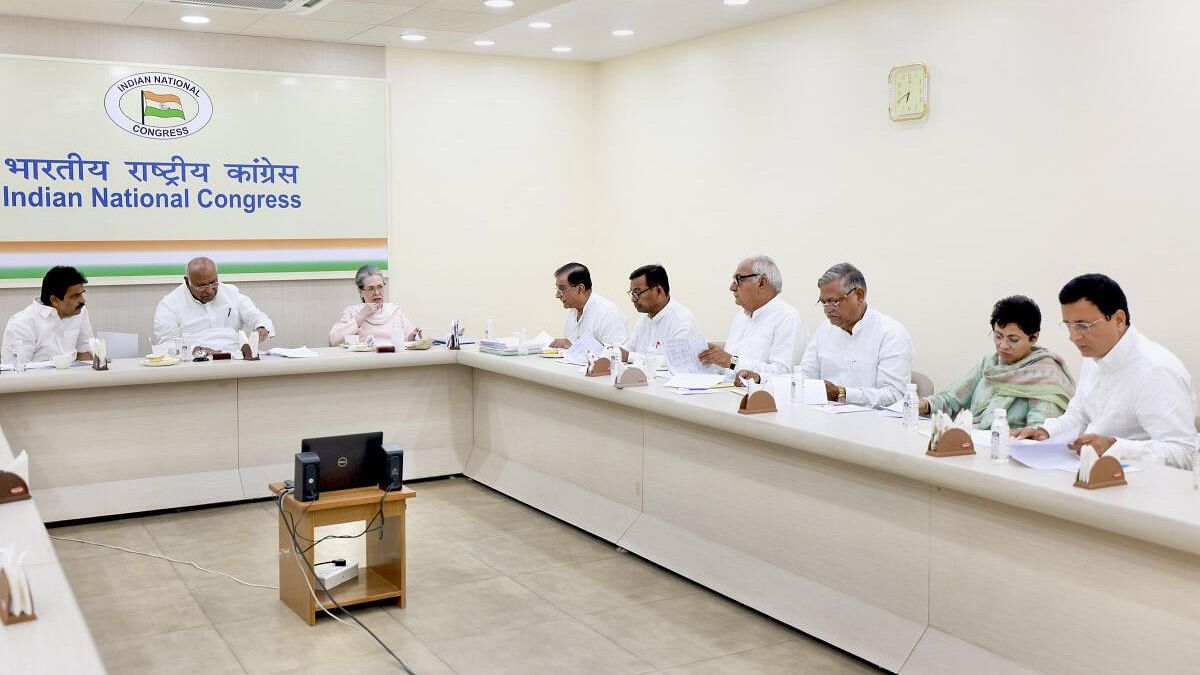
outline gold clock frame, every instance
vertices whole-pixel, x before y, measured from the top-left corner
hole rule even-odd
[[[908,121],[924,119],[928,115],[929,103],[929,74],[928,67],[923,63],[913,63],[893,67],[888,74],[888,88],[889,98],[888,109],[889,117],[894,121]],[[898,75],[920,71],[921,81],[921,106],[919,112],[897,114],[896,109],[897,83]]]

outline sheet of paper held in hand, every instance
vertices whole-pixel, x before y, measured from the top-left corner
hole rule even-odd
[[[693,373],[716,372],[711,368],[707,368],[700,363],[698,355],[707,348],[707,343],[700,339],[690,340],[683,338],[669,339],[664,345],[663,350],[666,356],[668,368],[672,374],[685,373]]]
[[[563,362],[576,365],[587,365],[588,361],[587,356],[589,352],[599,357],[604,356],[606,352],[603,345],[591,335],[581,335],[564,354]]]

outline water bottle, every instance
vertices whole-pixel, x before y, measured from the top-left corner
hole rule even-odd
[[[915,429],[917,425],[919,412],[919,400],[916,383],[908,383],[906,394],[902,406],[902,415],[904,427],[908,429]]]
[[[792,405],[804,405],[804,377],[801,366],[798,365],[793,367],[793,372],[791,380],[791,390],[790,401]]]
[[[484,329],[483,338],[485,339],[489,339],[492,337],[493,329],[493,322],[490,318],[486,320]]]
[[[993,421],[991,427],[991,460],[998,463],[1006,463],[1009,458],[1009,447],[1010,441],[1009,428],[1005,409],[999,408],[993,410]]]
[[[517,345],[517,355],[524,356],[528,355],[527,330],[523,328],[516,333]]]
[[[1192,463],[1193,485],[1194,490],[1200,490],[1200,446],[1193,452]]]

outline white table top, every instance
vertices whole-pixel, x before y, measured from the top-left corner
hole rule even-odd
[[[179,363],[169,366],[150,367],[142,365],[140,358],[113,360],[108,371],[96,371],[83,365],[61,370],[49,369],[28,370],[20,374],[9,372],[0,373],[0,394],[39,391],[107,387],[191,381],[248,378],[385,368],[444,365],[456,363],[455,353],[439,347],[420,351],[398,351],[394,353],[355,352],[339,348],[323,347],[314,350],[320,355],[316,358],[291,358],[263,355],[259,361],[235,360]]]
[[[31,621],[0,627],[0,671],[16,673],[68,672],[77,673],[103,673],[104,669],[77,602],[59,563],[33,499],[0,504],[0,546],[15,546],[17,550],[28,552],[24,567],[28,576],[38,619]],[[12,460],[12,452],[7,440],[0,430],[0,466],[5,466]]]
[[[814,406],[791,406],[783,396],[777,396],[778,412],[752,415],[737,414],[739,398],[727,390],[701,395],[679,395],[657,382],[645,387],[616,390],[608,377],[586,378],[579,367],[540,357],[504,357],[463,349],[458,362],[472,367],[627,406],[746,437],[750,437],[950,489],[1200,555],[1200,492],[1193,489],[1190,471],[1133,462],[1140,470],[1128,473],[1126,486],[1096,490],[1074,488],[1074,474],[1056,470],[1036,471],[1013,462],[993,463],[987,453],[938,459],[924,454],[929,436],[905,429],[898,418],[886,417],[874,411],[831,415]]]

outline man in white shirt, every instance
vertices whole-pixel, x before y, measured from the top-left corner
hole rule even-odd
[[[564,322],[563,337],[553,340],[549,346],[555,348],[569,348],[583,335],[590,336],[605,346],[624,344],[627,338],[626,321],[612,301],[593,293],[590,272],[584,264],[572,262],[564,265],[555,271],[556,297],[567,311]]]
[[[1059,293],[1062,317],[1070,339],[1084,357],[1077,390],[1062,417],[1047,419],[1037,427],[1028,427],[1015,432],[1016,437],[1043,440],[1052,436],[1072,436],[1071,448],[1077,451],[1089,444],[1099,454],[1110,454],[1119,459],[1134,458],[1190,469],[1198,443],[1194,420],[1191,377],[1178,358],[1165,348],[1141,335],[1132,325],[1126,297],[1117,282],[1102,274],[1085,274],[1069,281]]]
[[[660,265],[645,265],[634,270],[630,275],[629,295],[636,310],[645,316],[639,317],[631,337],[622,348],[622,360],[638,360],[647,353],[661,353],[667,342],[673,339],[686,339],[700,344],[704,344],[704,337],[698,326],[692,313],[678,301],[671,298],[667,271]]]
[[[181,335],[192,352],[211,353],[215,351],[232,352],[239,348],[239,331],[257,330],[261,343],[274,334],[274,326],[268,316],[256,307],[250,298],[240,293],[236,286],[219,282],[216,263],[205,257],[198,257],[188,262],[184,283],[166,295],[157,306],[154,318],[155,343],[177,340]]]
[[[867,306],[865,278],[859,270],[849,263],[841,263],[830,268],[818,279],[819,301],[827,319],[817,330],[807,346],[801,364],[804,377],[823,379],[828,400],[874,407],[887,406],[903,398],[911,379],[912,343],[906,329],[897,321]]]
[[[742,261],[735,270],[729,289],[733,294],[735,304],[741,308],[734,316],[726,343],[723,348],[711,343],[699,356],[700,363],[729,369],[731,374],[742,369],[760,373],[790,373],[802,356],[808,337],[807,331],[797,310],[779,297],[783,285],[781,272],[769,256],[756,256]]]
[[[79,360],[91,360],[89,340],[94,336],[85,304],[86,277],[73,267],[55,266],[44,275],[40,296],[24,309],[11,317],[5,327],[0,352],[5,363],[13,363],[18,355],[25,362],[50,360],[56,355],[71,354]]]

